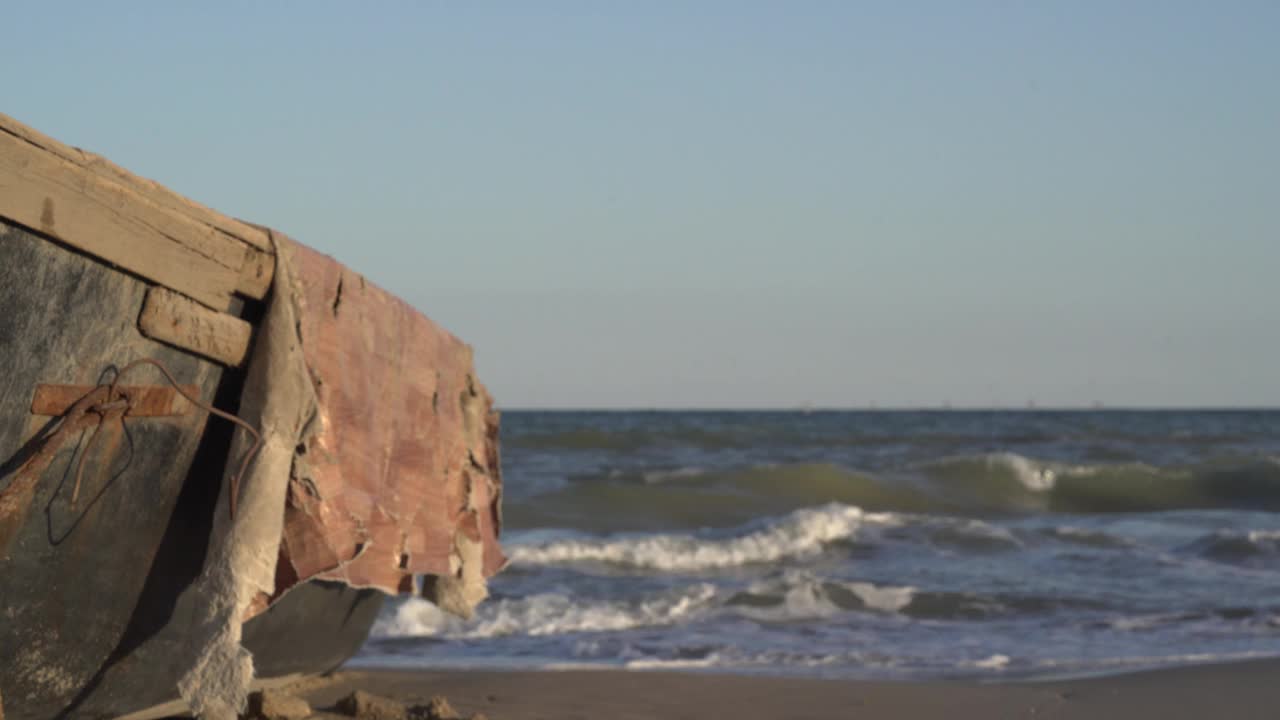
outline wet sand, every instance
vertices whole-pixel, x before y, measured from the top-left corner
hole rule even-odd
[[[464,717],[480,712],[491,720],[574,720],[707,719],[760,720],[773,719],[892,718],[908,720],[931,718],[1061,718],[1101,720],[1150,717],[1164,720],[1186,718],[1280,718],[1280,660],[1267,660],[1177,668],[1087,679],[1030,683],[982,684],[956,682],[884,682],[770,678],[703,674],[623,671],[435,672],[384,670],[342,672],[302,693],[316,709],[325,709],[356,688],[409,703],[425,703],[432,695],[444,695]]]

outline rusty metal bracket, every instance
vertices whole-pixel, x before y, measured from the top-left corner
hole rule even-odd
[[[0,558],[7,558],[12,544],[25,519],[26,511],[31,502],[40,477],[64,442],[71,436],[89,428],[99,425],[104,416],[93,410],[94,406],[107,400],[111,390],[106,386],[101,386],[80,398],[68,408],[56,425],[31,440],[18,454],[20,461],[9,484],[0,491]]]
[[[182,385],[180,391],[171,386],[122,386],[114,387],[114,396],[127,400],[127,416],[132,417],[176,417],[186,415],[193,405],[182,396],[198,396],[199,388],[194,385]],[[80,385],[38,384],[35,390],[31,405],[32,415],[59,417],[63,415],[78,401],[101,387]]]
[[[57,418],[27,443],[7,464],[13,467],[10,483],[0,489],[0,559],[8,557],[10,548],[24,522],[38,482],[60,448],[72,436],[89,429],[94,429],[76,461],[75,479],[69,502],[74,507],[80,490],[85,459],[104,426],[108,426],[108,455],[114,447],[118,436],[114,428],[123,429],[125,419],[131,417],[172,417],[185,415],[193,406],[240,426],[253,438],[253,443],[243,457],[238,470],[229,480],[229,513],[234,519],[239,492],[239,481],[262,442],[261,433],[239,418],[200,401],[198,386],[179,384],[165,366],[156,359],[142,358],[127,364],[117,372],[112,382],[95,386],[44,384],[37,385],[32,401],[31,412],[36,415]],[[168,380],[169,386],[133,386],[118,384],[120,379],[141,365],[152,365]]]

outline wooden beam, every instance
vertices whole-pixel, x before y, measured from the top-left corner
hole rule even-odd
[[[245,257],[241,270],[236,290],[238,294],[255,299],[263,299],[269,291],[273,280],[276,259],[274,255],[252,248],[246,248]]]
[[[269,253],[274,252],[266,232],[245,222],[237,220],[172,191],[157,182],[136,175],[100,156],[65,144],[0,113],[0,131],[20,139],[98,176],[124,186],[145,197],[157,205],[189,217],[237,240]]]
[[[247,359],[253,328],[248,322],[228,314],[214,311],[164,287],[153,287],[148,291],[138,322],[139,329],[148,337],[194,353],[229,366],[237,367]]]
[[[138,275],[178,291],[216,309],[226,309],[239,282],[244,261],[243,246],[188,231],[197,225],[138,197],[137,193],[83,170],[8,133],[0,132],[0,215],[38,231]]]
[[[0,155],[6,155],[19,161],[26,160],[29,168],[52,181],[79,190],[87,200],[127,211],[141,224],[148,226],[156,232],[226,267],[239,271],[243,257],[243,244],[216,230],[159,205],[149,198],[114,180],[89,173],[69,162],[4,133],[0,133]]]

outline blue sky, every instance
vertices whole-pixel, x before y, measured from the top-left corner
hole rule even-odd
[[[504,407],[794,407],[1091,405],[1280,405],[1280,353],[1275,276],[1280,265],[1280,4],[1268,2],[516,3],[91,3],[51,2],[6,9],[6,40],[0,47],[1,111],[231,214],[279,228],[339,259],[408,300],[475,346],[481,376]]]

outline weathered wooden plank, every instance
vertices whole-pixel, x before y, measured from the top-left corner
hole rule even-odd
[[[275,265],[275,256],[253,248],[246,248],[245,257],[241,270],[236,290],[239,294],[256,299],[263,299],[270,289],[274,275]]]
[[[229,242],[224,246],[236,255],[216,258],[167,237],[156,225],[173,228],[177,216],[167,212],[148,212],[148,206],[136,200],[136,194],[79,169],[50,154],[38,150],[7,133],[0,133],[0,216],[36,230],[143,277],[179,291],[214,308],[225,309],[238,283],[244,252]]]
[[[139,329],[148,337],[186,350],[229,366],[240,366],[247,356],[253,329],[248,322],[230,315],[210,310],[177,293],[162,287],[152,287],[148,293],[138,320]]]
[[[87,199],[116,207],[127,207],[139,222],[152,228],[157,232],[227,267],[239,270],[244,254],[244,243],[183,214],[161,206],[145,195],[112,178],[102,177],[25,141],[5,133],[0,133],[0,153],[11,157],[9,162],[25,165],[30,172],[39,172],[53,182],[76,188],[85,193]]]
[[[190,217],[235,239],[269,253],[274,252],[268,236],[263,230],[219,212],[181,195],[152,180],[138,176],[100,156],[63,143],[0,113],[0,131],[16,137],[93,173],[127,187],[165,208]]]
[[[106,200],[110,205],[121,207],[133,202],[130,212],[140,222],[148,225],[161,234],[239,272],[240,278],[235,289],[239,294],[256,299],[264,298],[269,289],[274,267],[273,252],[268,231],[223,215],[182,197],[153,181],[134,175],[99,156],[61,143],[0,113],[0,151],[7,149],[18,155],[24,153],[44,153],[62,161],[62,180],[66,180],[66,172],[86,174],[79,182],[91,199]]]
[[[132,417],[172,417],[184,415],[193,406],[185,397],[171,386],[150,386],[122,385],[117,387],[118,392],[129,400],[128,415]],[[77,402],[100,386],[53,384],[42,384],[36,386],[31,405],[31,412],[35,415],[56,417],[64,414]],[[199,397],[200,388],[195,385],[182,385],[182,392],[191,397]]]

